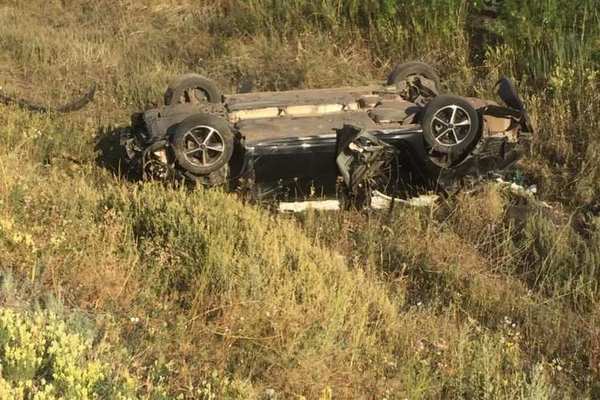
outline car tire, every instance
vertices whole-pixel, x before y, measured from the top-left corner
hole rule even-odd
[[[226,120],[217,116],[206,114],[196,114],[186,119],[175,127],[171,141],[177,163],[183,169],[195,175],[208,175],[220,169],[229,162],[233,153],[234,145],[234,137]]]
[[[443,95],[435,98],[428,103],[424,111],[421,121],[425,141],[429,147],[430,151],[448,155],[448,159],[455,161],[463,158],[466,154],[478,140],[480,136],[481,117],[477,111],[463,98],[450,95]]]
[[[172,156],[169,150],[168,142],[165,140],[160,140],[151,144],[143,151],[141,159],[141,176],[144,181],[169,181],[173,176],[173,171],[170,164],[170,160],[172,160]],[[160,150],[163,154],[162,156],[158,156],[154,153]]]
[[[211,188],[220,187],[227,188],[227,184],[229,183],[230,171],[227,163],[218,170],[207,175],[195,175],[188,171],[183,171],[182,175],[186,182],[192,185],[201,186]]]
[[[397,65],[388,76],[387,85],[395,85],[411,76],[421,76],[434,82],[434,94],[437,95],[440,93],[440,81],[439,76],[432,66],[428,64],[414,61]]]
[[[164,101],[165,105],[169,105],[183,103],[198,103],[203,102],[216,103],[220,103],[222,99],[222,95],[215,83],[211,80],[197,74],[185,74],[175,78],[169,85],[164,96]]]

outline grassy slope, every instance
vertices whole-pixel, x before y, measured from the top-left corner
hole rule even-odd
[[[303,395],[309,398],[530,398],[598,396],[600,341],[598,302],[600,230],[598,218],[579,211],[598,198],[600,144],[598,134],[598,16],[590,0],[571,15],[562,15],[560,2],[548,0],[514,15],[515,3],[507,1],[506,24],[497,27],[505,42],[488,50],[485,63],[475,68],[470,61],[468,8],[460,1],[411,2],[413,11],[395,10],[389,1],[341,2],[291,1],[284,6],[264,0],[201,3],[189,1],[8,1],[0,5],[0,83],[6,90],[46,101],[62,101],[86,81],[97,80],[101,88],[96,102],[83,112],[66,116],[38,116],[4,106],[0,116],[0,261],[4,276],[1,303],[21,311],[59,302],[59,316],[74,311],[96,326],[96,342],[114,349],[93,354],[116,365],[115,380],[133,380],[138,397],[260,397],[271,387],[282,399]],[[365,83],[383,77],[395,61],[417,58],[433,63],[447,79],[449,91],[490,96],[489,87],[501,72],[518,76],[538,131],[531,156],[521,168],[540,186],[541,195],[564,209],[557,217],[533,210],[523,223],[512,219],[515,200],[493,185],[477,193],[456,197],[432,211],[398,210],[390,215],[308,213],[296,218],[276,216],[222,192],[189,192],[122,181],[106,168],[113,126],[126,124],[129,113],[160,99],[168,77],[191,70],[211,76],[228,92],[244,79],[252,80],[258,90]],[[511,30],[517,22],[528,29]]]

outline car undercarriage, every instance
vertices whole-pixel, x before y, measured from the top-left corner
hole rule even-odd
[[[165,92],[165,105],[132,115],[132,127],[122,135],[121,142],[126,152],[129,169],[143,179],[180,180],[211,186],[223,186],[230,190],[244,190],[259,198],[303,200],[314,197],[344,196],[356,199],[368,198],[375,191],[396,197],[406,196],[421,190],[450,191],[466,179],[479,178],[509,170],[526,150],[532,128],[524,106],[510,80],[503,78],[497,83],[498,94],[504,105],[485,100],[441,94],[438,74],[427,64],[413,62],[398,65],[383,84],[359,87],[234,94],[223,96],[212,81],[195,74],[189,74],[176,78]]]

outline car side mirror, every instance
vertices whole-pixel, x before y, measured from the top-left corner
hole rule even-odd
[[[524,105],[517,92],[516,88],[511,80],[506,77],[501,77],[495,86],[497,89],[497,94],[507,106],[516,110],[522,111],[525,109]]]

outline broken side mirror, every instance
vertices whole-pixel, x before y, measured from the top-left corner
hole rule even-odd
[[[532,133],[533,129],[530,119],[524,104],[518,93],[514,84],[509,78],[502,76],[495,86],[497,89],[497,93],[500,98],[510,110],[504,110],[504,112],[500,111],[500,107],[495,110],[491,107],[488,107],[487,113],[496,116],[501,116],[499,114],[515,119],[520,123],[523,132]]]

